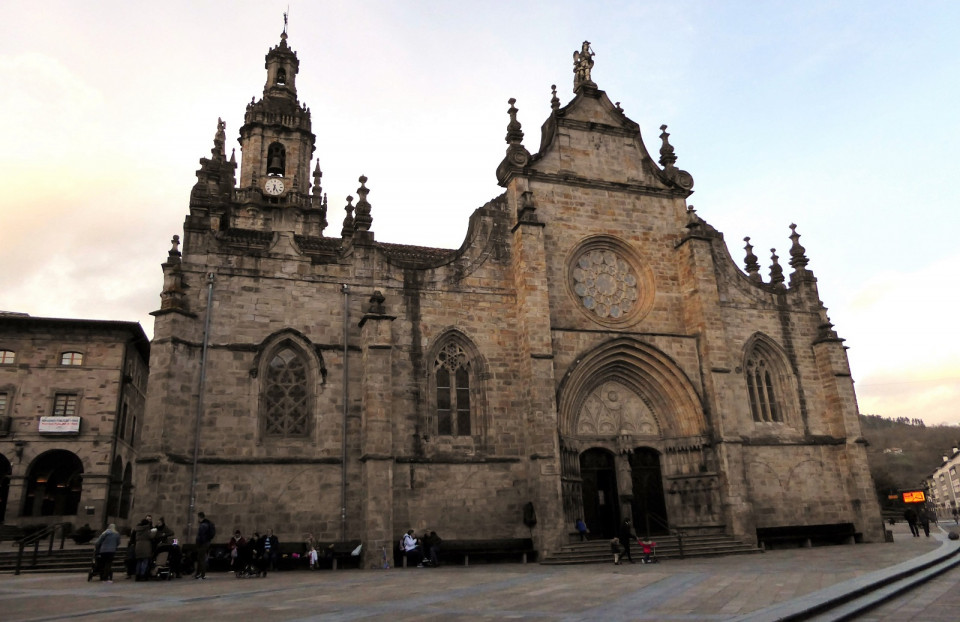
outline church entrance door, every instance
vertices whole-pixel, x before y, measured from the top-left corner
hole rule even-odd
[[[580,470],[582,481],[583,518],[593,537],[613,538],[616,534],[619,520],[616,474],[613,454],[606,450],[594,448],[580,454]]]
[[[646,446],[635,449],[629,456],[632,478],[632,510],[635,530],[638,536],[660,535],[669,533],[659,452]]]

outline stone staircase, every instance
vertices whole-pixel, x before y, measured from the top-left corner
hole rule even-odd
[[[677,558],[759,553],[763,551],[753,545],[739,541],[730,536],[719,534],[695,535],[691,534],[682,536],[682,556],[679,538],[675,535],[656,536],[651,539],[657,542],[656,555],[657,560]],[[559,565],[601,563],[612,563],[613,556],[610,547],[609,540],[604,539],[566,545],[552,555],[543,559],[540,563],[546,565]],[[643,558],[642,548],[635,544],[631,548],[632,557],[638,562]]]
[[[32,547],[24,551],[21,569],[21,574],[30,573],[79,573],[86,574],[91,569],[94,547],[72,547],[61,550],[57,549],[48,554],[45,546],[41,546],[36,559],[36,565],[33,565],[33,552]],[[14,574],[16,566],[17,550],[13,546],[11,550],[0,550],[0,574]],[[114,574],[121,577],[125,574],[123,550],[114,561]]]

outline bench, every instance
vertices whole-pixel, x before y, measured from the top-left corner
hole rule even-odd
[[[440,546],[438,556],[441,562],[462,562],[464,566],[468,566],[471,559],[488,561],[492,560],[515,559],[526,564],[530,558],[536,559],[536,552],[531,538],[510,538],[504,539],[469,540],[443,540]],[[407,558],[397,547],[394,552],[397,566],[407,567]]]
[[[862,541],[862,533],[856,532],[855,526],[851,523],[838,523],[834,524],[802,525],[761,528],[757,528],[758,547],[766,549],[771,549],[783,544],[806,547],[829,544],[850,544]]]

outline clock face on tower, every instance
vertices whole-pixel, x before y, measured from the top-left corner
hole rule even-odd
[[[264,189],[266,193],[275,196],[282,194],[285,188],[283,180],[278,178],[268,178],[264,184]]]

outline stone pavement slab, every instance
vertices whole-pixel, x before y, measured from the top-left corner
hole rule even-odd
[[[435,620],[439,621],[529,619],[546,621],[605,620],[729,620],[927,553],[940,543],[933,538],[911,538],[904,526],[891,544],[852,545],[771,551],[765,554],[663,561],[659,564],[555,566],[504,564],[403,569],[279,572],[262,579],[237,579],[226,573],[210,574],[205,582],[191,579],[138,583],[120,578],[114,584],[87,583],[85,575],[28,575],[0,577],[0,619],[31,621],[72,619],[121,620],[169,620],[172,615],[187,615],[202,622],[260,620]]]

